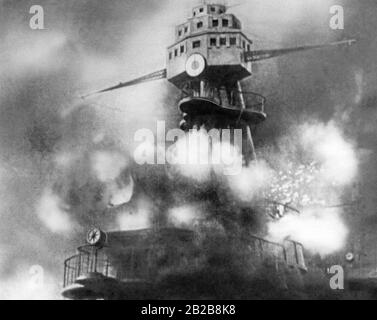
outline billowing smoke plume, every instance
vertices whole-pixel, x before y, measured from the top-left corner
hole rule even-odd
[[[322,124],[313,124],[315,125],[306,124],[302,127],[299,133],[302,140],[303,147],[312,153],[312,158],[319,163],[321,170],[320,172],[321,178],[329,184],[340,185],[340,186],[350,184],[356,176],[357,172],[357,159],[355,150],[351,143],[346,141],[341,131],[332,121],[326,125]]]
[[[69,214],[70,208],[68,205],[64,204],[60,197],[57,195],[52,193],[52,191],[47,189],[43,193],[38,204],[37,203],[36,211],[40,219],[46,227],[54,233],[59,233],[69,235],[73,228],[73,222],[72,222]]]
[[[332,121],[327,124],[319,123],[306,123],[294,130],[292,135],[284,139],[281,146],[286,148],[286,153],[280,157],[290,164],[274,179],[268,196],[274,200],[300,209],[302,213],[292,212],[282,216],[279,220],[269,223],[269,236],[277,242],[287,238],[301,242],[305,247],[314,253],[327,254],[332,253],[344,248],[348,231],[345,222],[346,218],[341,204],[352,199],[345,199],[358,173],[358,161],[353,144],[345,139],[344,134]]]
[[[269,231],[271,239],[279,242],[285,239],[291,239],[302,243],[306,249],[313,253],[318,253],[322,255],[328,255],[344,248],[348,230],[344,222],[344,218],[339,210],[332,208],[326,208],[321,207],[317,208],[305,208],[299,215],[295,214],[289,214],[285,216],[278,222],[269,223]]]

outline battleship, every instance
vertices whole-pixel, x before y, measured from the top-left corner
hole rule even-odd
[[[302,244],[289,238],[280,243],[267,240],[265,236],[265,218],[282,216],[287,210],[300,214],[298,209],[264,198],[252,204],[235,201],[221,186],[221,182],[215,179],[205,186],[193,186],[188,177],[166,182],[171,173],[167,167],[154,178],[149,176],[150,171],[143,166],[134,165],[131,174],[137,188],[144,190],[159,204],[153,226],[147,229],[122,231],[102,230],[101,226],[96,226],[88,231],[84,244],[78,247],[76,253],[64,261],[63,297],[70,299],[252,299],[275,298],[308,298],[308,279],[313,271],[322,274],[326,271],[318,268],[314,271],[306,259],[307,255]],[[254,41],[243,32],[241,21],[233,14],[228,12],[228,6],[217,4],[202,4],[193,8],[191,18],[175,27],[175,42],[166,49],[166,68],[83,96],[82,99],[151,81],[166,79],[182,92],[178,102],[178,111],[183,115],[179,127],[186,132],[197,128],[242,130],[242,145],[243,165],[247,166],[258,161],[253,139],[255,127],[267,119],[266,99],[262,94],[243,89],[241,81],[253,75],[252,66],[255,62],[297,52],[353,45],[355,40],[351,39],[325,44],[276,49],[254,50]],[[172,195],[177,193],[188,201],[206,201],[212,205],[206,218],[198,218],[190,227],[180,228],[171,225],[162,217],[169,204],[159,205],[164,202],[174,201]],[[115,211],[132,205],[132,201],[108,209]]]

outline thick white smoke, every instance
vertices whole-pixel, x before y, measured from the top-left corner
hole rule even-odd
[[[189,204],[191,205],[187,205],[176,207],[170,209],[168,215],[170,224],[171,223],[177,227],[188,227],[192,226],[195,222],[197,220],[203,217],[203,213],[201,211],[199,207],[193,204]]]
[[[334,122],[330,122],[327,124],[323,124],[319,123],[315,124],[305,124],[299,130],[301,142],[303,147],[319,164],[321,168],[322,179],[331,184],[332,183],[339,185],[347,185],[355,178],[357,171],[357,157],[353,145],[345,139],[340,128],[338,128]]]
[[[67,204],[64,204],[61,198],[57,195],[53,193],[50,189],[46,189],[43,193],[36,207],[36,212],[39,218],[48,229],[53,232],[68,235],[72,232],[74,227],[74,223],[69,214],[70,208]]]
[[[322,255],[327,255],[342,249],[345,243],[348,232],[348,229],[344,222],[339,209],[331,208],[333,209],[323,208],[309,208],[305,209],[299,214],[290,213],[283,217],[278,222],[270,223],[269,226],[269,232],[271,240],[280,242],[287,238],[297,241],[302,243],[306,249],[313,253],[318,253]]]
[[[44,270],[40,265],[34,265],[29,267],[19,266],[13,276],[5,280],[0,280],[0,300],[53,300],[60,299],[60,294],[61,290],[60,285],[52,275]]]
[[[239,174],[227,177],[229,185],[232,191],[235,195],[239,199],[243,201],[251,201],[258,197],[260,198],[262,191],[267,187],[270,180],[273,176],[273,172],[271,168],[263,161],[253,162],[247,167],[243,167]]]
[[[292,162],[299,164],[294,167],[288,166],[288,172],[279,175],[273,180],[272,191],[268,194],[271,196],[275,195],[277,200],[283,203],[292,204],[300,207],[302,214],[288,213],[279,220],[270,222],[268,226],[270,239],[281,240],[287,237],[300,242],[312,252],[326,255],[342,249],[345,245],[348,229],[344,222],[341,208],[328,208],[340,204],[343,195],[347,187],[351,184],[357,173],[358,167],[358,161],[354,147],[345,137],[341,129],[332,122],[327,124],[319,123],[308,123],[299,127],[294,136],[283,140],[296,146],[290,148],[296,151],[291,156],[296,157]],[[300,160],[309,161],[310,165],[301,165]],[[296,137],[296,142],[292,137]]]

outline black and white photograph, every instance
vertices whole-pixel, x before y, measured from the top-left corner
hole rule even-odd
[[[241,315],[236,302],[255,300],[376,300],[377,294],[377,0],[0,0],[0,300],[109,300],[138,301],[134,314],[158,319],[207,315],[237,317]]]

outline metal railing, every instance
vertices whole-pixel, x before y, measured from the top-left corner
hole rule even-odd
[[[246,109],[262,113],[265,113],[265,110],[266,98],[260,94],[254,92],[248,91],[243,91],[241,92],[244,98],[245,102]]]
[[[267,259],[279,261],[285,261],[285,250],[283,245],[276,243],[254,236],[250,236],[248,240],[249,243],[249,247],[256,259],[265,260]]]
[[[64,265],[64,276],[63,287],[66,287],[75,283],[78,278],[82,276],[85,276],[91,273],[98,273],[108,277],[113,275],[113,268],[111,264],[105,255],[101,251],[94,247],[91,251],[86,251],[81,249],[79,253],[65,260]]]
[[[250,244],[255,255],[256,256],[263,260],[270,260],[284,262],[287,266],[296,267],[304,271],[308,270],[307,269],[305,263],[303,248],[302,244],[291,240],[286,240],[284,245],[279,243],[269,241],[265,239],[254,236],[251,236]]]
[[[197,265],[195,255],[188,252],[185,255],[183,249],[169,254],[162,250],[160,258],[157,254],[154,258],[150,258],[150,252],[158,253],[160,251],[155,246],[153,250],[147,250],[136,255],[134,248],[124,251],[122,260],[110,262],[106,254],[105,250],[92,247],[86,247],[84,248],[79,248],[79,253],[65,260],[64,265],[64,277],[63,288],[74,284],[79,277],[86,276],[92,273],[100,274],[106,277],[125,279],[148,279],[155,269],[159,274],[165,267],[169,270],[181,267],[187,270],[191,266]],[[302,245],[293,241],[287,241],[283,244],[272,242],[256,236],[250,236],[244,241],[247,241],[252,257],[261,261],[282,262],[289,266],[296,267],[306,271]]]
[[[260,94],[250,91],[240,91],[235,89],[228,93],[225,89],[219,89],[211,87],[199,86],[197,87],[187,87],[182,90],[181,95],[181,100],[187,98],[199,98],[208,100],[223,107],[227,107],[240,108],[241,104],[241,99],[243,99],[245,103],[246,110],[254,111],[260,113],[265,113],[265,108],[266,98]]]

